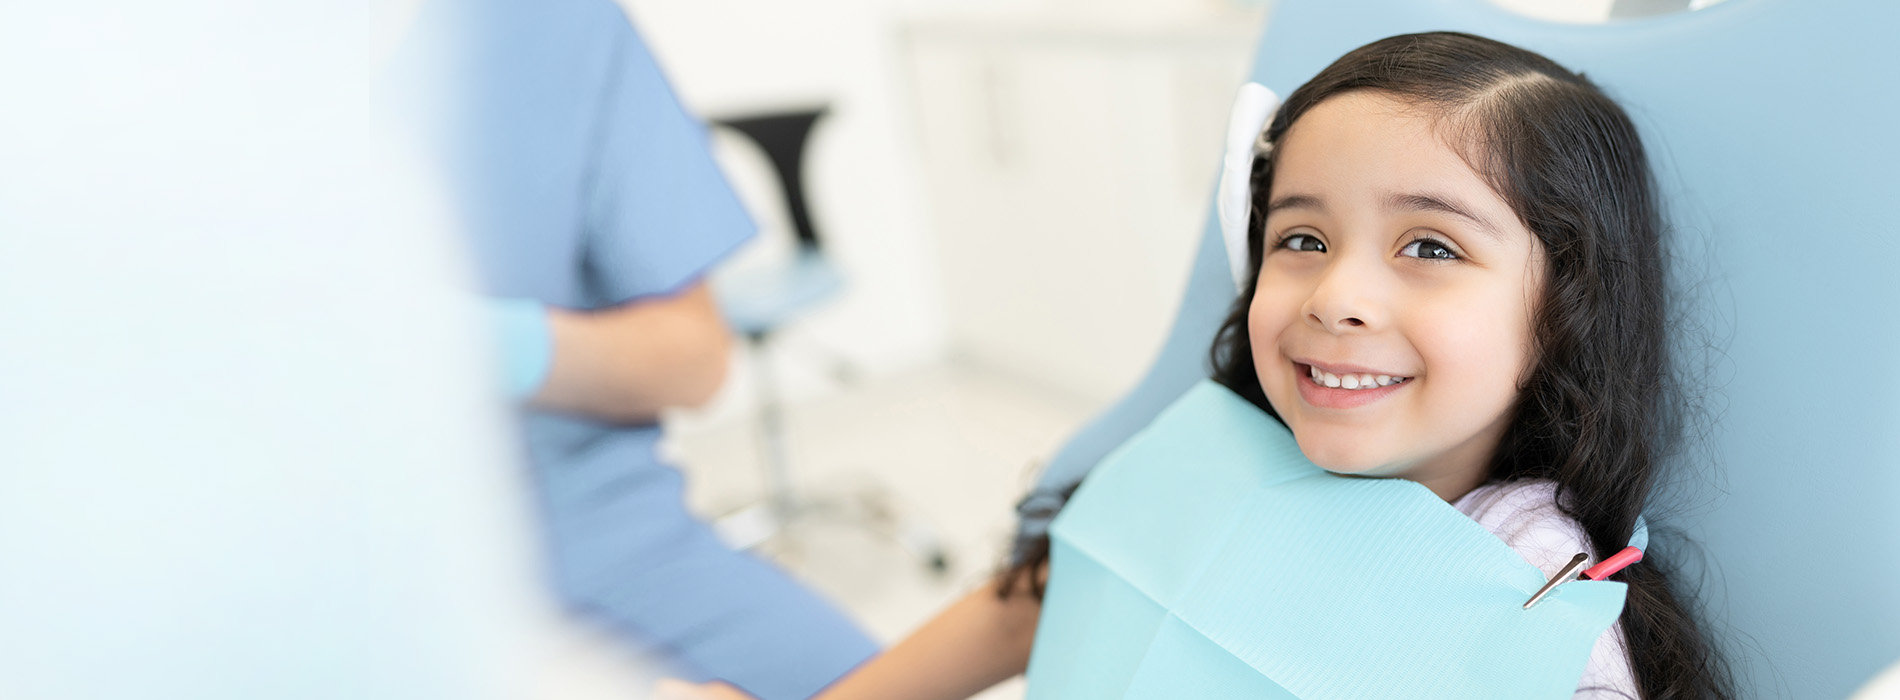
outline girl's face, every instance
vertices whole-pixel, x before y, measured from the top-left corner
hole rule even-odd
[[[1545,266],[1541,246],[1500,196],[1444,141],[1434,116],[1382,93],[1359,91],[1328,98],[1299,118],[1278,143],[1267,213],[1260,278],[1249,312],[1249,333],[1262,388],[1308,458],[1332,472],[1409,478],[1451,501],[1477,486],[1510,418],[1520,384],[1532,368],[1531,324]]]

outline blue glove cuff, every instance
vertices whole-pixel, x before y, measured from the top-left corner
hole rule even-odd
[[[491,321],[499,344],[503,384],[512,399],[525,399],[533,395],[546,380],[552,363],[553,341],[545,306],[535,299],[493,299],[490,304]]]

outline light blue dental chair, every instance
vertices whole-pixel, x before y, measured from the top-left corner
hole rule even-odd
[[[1900,32],[1900,2],[1833,0],[1732,0],[1695,12],[1599,25],[1563,25],[1521,17],[1482,0],[1279,0],[1255,60],[1251,78],[1285,96],[1341,54],[1377,38],[1429,30],[1460,30],[1531,48],[1586,74],[1624,105],[1642,130],[1671,223],[1677,294],[1696,307],[1702,329],[1685,335],[1678,359],[1706,370],[1710,429],[1686,456],[1682,494],[1650,508],[1705,547],[1711,584],[1698,593],[1709,604],[1709,631],[1730,655],[1745,697],[1842,698],[1900,658],[1900,269],[1900,117],[1900,63],[1892,47]],[[1059,450],[1020,509],[1025,536],[1044,532],[1067,487],[1207,373],[1206,350],[1234,294],[1216,217],[1210,210],[1189,286],[1169,337],[1148,376]]]

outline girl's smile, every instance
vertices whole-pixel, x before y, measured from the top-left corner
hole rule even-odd
[[[1369,369],[1356,365],[1324,364],[1294,360],[1296,370],[1306,373],[1308,380],[1297,382],[1301,398],[1308,403],[1321,408],[1349,409],[1372,403],[1399,391],[1412,378],[1393,372]]]

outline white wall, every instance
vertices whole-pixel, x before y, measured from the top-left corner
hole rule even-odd
[[[934,212],[956,354],[1103,403],[1120,396],[1150,366],[1174,316],[1207,215],[1225,119],[1261,23],[1256,12],[1145,18],[1103,17],[1084,22],[1032,18],[919,22],[910,27],[912,58],[918,79],[925,161],[932,193],[945,203]]]

